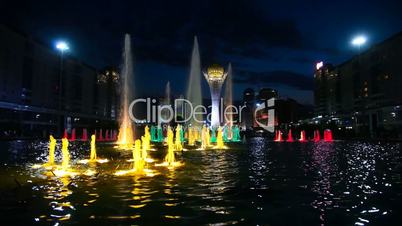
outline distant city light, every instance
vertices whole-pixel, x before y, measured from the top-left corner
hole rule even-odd
[[[359,47],[364,44],[366,43],[367,39],[365,36],[359,35],[352,39],[352,45],[359,46]]]
[[[316,64],[316,69],[319,70],[322,66],[323,68],[323,61],[321,61]]]
[[[63,41],[58,41],[56,44],[56,48],[61,51],[63,52],[70,49],[69,48],[69,47],[67,43]]]

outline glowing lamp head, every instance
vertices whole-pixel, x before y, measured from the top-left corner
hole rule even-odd
[[[323,61],[319,61],[321,62],[316,63],[316,70],[318,70],[323,67]]]
[[[69,48],[69,47],[67,43],[63,41],[60,41],[56,43],[56,48],[61,51],[63,52],[70,49]]]
[[[366,43],[367,39],[365,36],[359,35],[361,36],[358,36],[352,39],[352,40],[351,44],[355,46],[360,46]]]
[[[207,73],[210,78],[223,78],[224,74],[224,68],[221,66],[217,64],[214,64],[209,67],[208,66]]]

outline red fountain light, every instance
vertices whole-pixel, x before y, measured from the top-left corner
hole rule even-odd
[[[293,142],[294,141],[293,138],[291,129],[289,129],[288,135],[287,142]]]
[[[320,134],[319,130],[315,130],[314,133],[314,139],[313,137],[314,142],[319,142],[321,138],[320,139]]]
[[[75,141],[76,139],[76,130],[74,127],[72,130],[71,136],[69,140],[71,141]]]
[[[81,140],[83,141],[87,141],[88,138],[87,133],[87,129],[84,128],[82,132],[82,136]]]
[[[324,141],[328,142],[332,142],[333,140],[332,131],[330,129],[326,129],[324,132]]]
[[[105,141],[109,141],[110,139],[109,134],[109,130],[106,130],[105,137]]]
[[[300,134],[300,138],[299,141],[302,142],[306,142],[307,140],[306,139],[305,132],[303,129]]]
[[[68,139],[68,133],[66,128],[64,131],[63,139],[64,138]]]
[[[275,137],[274,141],[277,142],[282,142],[283,141],[282,137],[282,133],[279,129],[277,132],[276,130]]]

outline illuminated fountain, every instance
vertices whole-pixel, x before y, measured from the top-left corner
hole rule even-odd
[[[66,128],[64,131],[63,138],[67,138],[68,140],[68,132]]]
[[[326,129],[325,131],[324,129],[324,141],[328,142],[332,142],[333,140],[332,131],[330,129]]]
[[[315,130],[314,132],[314,136],[313,141],[315,142],[319,142],[321,138],[320,139],[320,134],[319,130]]]
[[[241,141],[240,130],[239,126],[236,125],[232,127],[232,142],[239,142]]]
[[[75,141],[76,139],[76,130],[74,127],[72,130],[70,141]]]
[[[215,128],[211,128],[211,132],[212,132],[210,140],[211,143],[216,143],[217,142],[216,133],[216,129]]]
[[[303,129],[300,133],[300,137],[299,141],[302,142],[306,142],[307,141],[306,138],[305,132]]]
[[[69,143],[67,138],[62,138],[62,168],[66,169],[69,168],[70,162],[70,156],[68,148]]]
[[[105,135],[105,141],[109,141],[110,139],[109,130],[106,130]]]
[[[145,150],[141,147],[141,140],[137,139],[132,150],[132,159],[128,161],[133,162],[132,169],[128,170],[121,170],[116,172],[115,175],[118,176],[153,176],[155,175],[152,170],[148,169],[145,167],[147,155]]]
[[[286,141],[289,142],[293,142],[294,141],[293,138],[291,129],[289,129],[288,133],[288,137]]]
[[[275,136],[274,141],[277,142],[282,142],[283,140],[282,136],[282,132],[279,130],[277,130],[275,134]]]
[[[55,150],[57,141],[56,140],[52,135],[50,135],[49,148],[49,153],[47,165],[49,166],[53,166],[55,163]]]
[[[214,149],[224,149],[228,148],[224,145],[223,136],[223,131],[222,127],[218,127],[217,131],[216,144],[214,147]]]
[[[51,171],[54,175],[59,177],[68,176],[73,176],[77,175],[77,172],[76,172],[70,168],[70,156],[68,146],[69,146],[69,142],[67,138],[62,138],[62,160],[61,167],[57,167],[57,169],[53,171]]]
[[[155,126],[151,126],[150,134],[151,136],[151,140],[152,142],[156,142],[157,141],[156,128]]]
[[[91,135],[90,152],[90,158],[85,160],[81,160],[77,162],[84,164],[91,163],[104,163],[108,162],[108,159],[101,159],[97,158],[96,145],[96,135],[94,134],[92,135]]]
[[[227,73],[225,73],[224,68],[216,64],[211,65],[213,66],[208,67],[207,72],[203,74],[208,83],[210,88],[212,105],[211,120],[211,128],[215,128],[220,126],[220,117],[219,108],[221,93],[221,89],[227,75]]]
[[[88,138],[87,133],[87,129],[84,128],[82,131],[82,136],[81,141],[87,141]]]
[[[156,130],[157,134],[156,142],[162,142],[164,141],[163,130],[161,126],[159,124]]]
[[[142,140],[142,145],[144,146],[145,150],[150,150],[151,148],[151,134],[148,126],[145,126],[143,139]]]
[[[195,144],[195,131],[193,127],[188,127],[188,145],[190,146],[194,146]]]
[[[168,126],[167,133],[167,144],[168,148],[167,153],[164,159],[164,162],[160,164],[155,165],[158,166],[165,166],[169,168],[169,169],[173,169],[175,167],[181,166],[184,164],[175,160],[175,156],[174,152],[175,150],[174,135],[173,131],[170,126]]]
[[[121,100],[120,125],[117,143],[120,148],[127,149],[131,148],[134,143],[134,135],[131,121],[129,117],[129,103],[132,97],[132,95],[130,87],[133,87],[131,82],[133,75],[133,70],[131,50],[130,35],[126,34],[125,37],[124,49],[123,58],[123,66],[122,70],[120,83],[121,87]]]
[[[210,136],[209,132],[210,134],[209,128],[205,125],[203,125],[201,132],[201,147],[197,150],[204,150],[210,147],[211,146],[210,141]]]
[[[191,61],[190,74],[188,84],[186,98],[189,102],[191,102],[193,107],[202,105],[201,79],[201,68],[200,55],[198,45],[197,37],[194,37],[194,43],[192,52]],[[199,127],[201,126],[200,122],[202,121],[202,114],[194,114],[190,119],[186,125],[188,126],[190,125],[195,127]],[[185,105],[185,118],[189,117],[190,110],[186,109],[187,105]]]
[[[103,134],[102,128],[101,130],[100,128],[98,139],[100,141],[104,141]]]
[[[229,113],[233,109],[231,108],[233,100],[233,96],[232,85],[233,87],[232,78],[232,68],[230,63],[229,63],[226,81],[225,84],[225,88],[224,101],[225,109],[230,109]],[[224,140],[227,141],[232,140],[233,132],[233,115],[230,113],[224,115],[224,120],[226,128],[225,127]]]
[[[49,136],[49,140],[48,151],[49,149],[48,155],[48,159],[47,163],[43,164],[35,164],[31,167],[37,169],[42,167],[50,169],[54,167],[55,165],[55,150],[57,142],[57,140],[51,135]]]
[[[183,149],[183,147],[181,137],[182,129],[181,131],[181,126],[179,125],[178,124],[176,128],[175,141],[175,150],[178,151],[182,151]]]

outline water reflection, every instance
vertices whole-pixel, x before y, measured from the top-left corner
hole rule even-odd
[[[334,197],[332,184],[333,182],[333,178],[338,176],[338,169],[336,152],[333,143],[323,142],[313,143],[312,150],[312,167],[316,173],[316,175],[312,183],[312,191],[317,194],[316,199],[310,204],[315,208],[319,210],[319,218],[322,224],[326,220],[325,212],[326,214],[327,209],[336,205],[336,197]]]

